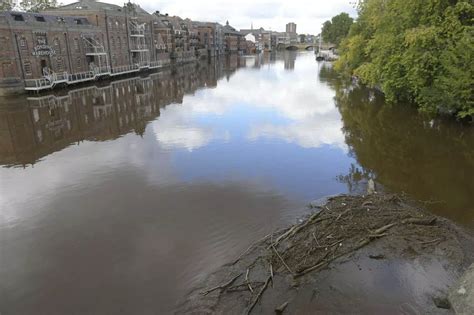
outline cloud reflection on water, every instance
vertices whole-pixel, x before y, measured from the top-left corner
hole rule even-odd
[[[347,149],[342,131],[341,116],[333,104],[334,91],[324,83],[320,82],[317,76],[317,66],[311,53],[298,57],[294,71],[284,70],[284,61],[279,61],[267,67],[261,68],[257,71],[251,68],[255,63],[254,58],[247,58],[247,69],[241,69],[229,81],[221,80],[215,89],[198,90],[194,95],[184,97],[182,104],[173,104],[168,106],[153,126],[157,141],[165,147],[182,148],[191,151],[205,146],[214,141],[229,141],[243,133],[248,140],[255,141],[265,139],[294,143],[303,148],[318,148],[324,145],[336,147],[346,153]],[[213,128],[201,121],[203,116],[210,120],[214,115],[232,122],[243,118],[235,116],[241,113],[237,110],[249,105],[255,108],[251,123],[241,125],[247,130],[239,130],[238,134],[227,128],[223,130]],[[297,58],[289,53],[284,58]]]

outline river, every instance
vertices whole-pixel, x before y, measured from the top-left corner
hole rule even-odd
[[[351,85],[337,76],[328,64],[316,62],[312,52],[241,57],[233,56],[214,62],[201,61],[146,75],[46,94],[23,96],[0,101],[0,314],[151,314],[172,312],[174,305],[186,292],[218,267],[234,258],[255,240],[273,230],[294,222],[308,211],[305,206],[309,201],[332,194],[364,192],[368,177],[374,177],[377,189],[406,194],[408,198],[422,202],[429,210],[470,228],[474,228],[474,133],[472,128],[446,119],[432,119],[418,114],[408,106],[388,106],[377,92]]]

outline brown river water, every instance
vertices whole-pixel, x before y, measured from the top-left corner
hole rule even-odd
[[[474,229],[474,128],[450,120],[425,118],[408,106],[388,106],[379,93],[360,87],[354,87],[337,76],[328,64],[316,62],[313,53],[288,52],[274,55],[223,58],[214,62],[196,62],[146,75],[46,94],[0,99],[0,314],[160,314],[172,312],[175,304],[186,292],[218,267],[234,258],[254,241],[270,231],[294,222],[308,211],[304,206],[311,200],[334,194],[364,192],[368,177],[374,177],[378,189],[404,194],[423,203],[429,210],[469,228]]]

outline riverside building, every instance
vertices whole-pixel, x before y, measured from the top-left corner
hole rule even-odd
[[[159,13],[150,14],[137,5],[128,3],[124,7],[92,0],[81,0],[77,2],[39,13],[9,12],[0,12],[0,43],[2,47],[0,54],[0,95],[16,94],[26,91],[39,91],[105,78],[112,78],[118,76],[195,60],[199,54],[207,51],[209,56],[216,56],[225,52],[239,51],[245,47],[239,34],[230,34],[233,30],[215,23],[210,23],[205,27],[194,24],[191,20]],[[208,33],[207,41],[202,35],[201,31]]]

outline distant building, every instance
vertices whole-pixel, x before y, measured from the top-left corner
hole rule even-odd
[[[286,32],[289,39],[290,44],[297,44],[298,42],[298,36],[296,31],[297,27],[297,26],[295,23],[291,22],[287,24],[286,25]]]
[[[226,52],[231,53],[236,53],[243,52],[246,48],[246,44],[245,39],[243,33],[242,33],[238,31],[230,25],[228,21],[227,21],[225,26],[223,28],[225,43],[225,48]]]
[[[241,29],[240,32],[244,34],[251,34],[255,36],[256,49],[259,51],[271,51],[273,47],[271,41],[271,36],[272,32],[268,31],[263,28],[256,29],[250,28],[252,29]]]
[[[297,33],[297,25],[295,23],[291,22],[287,24],[286,25],[286,33]]]
[[[273,34],[277,35],[276,36],[276,46],[281,45],[288,45],[291,43],[289,33],[283,32],[277,32]]]

